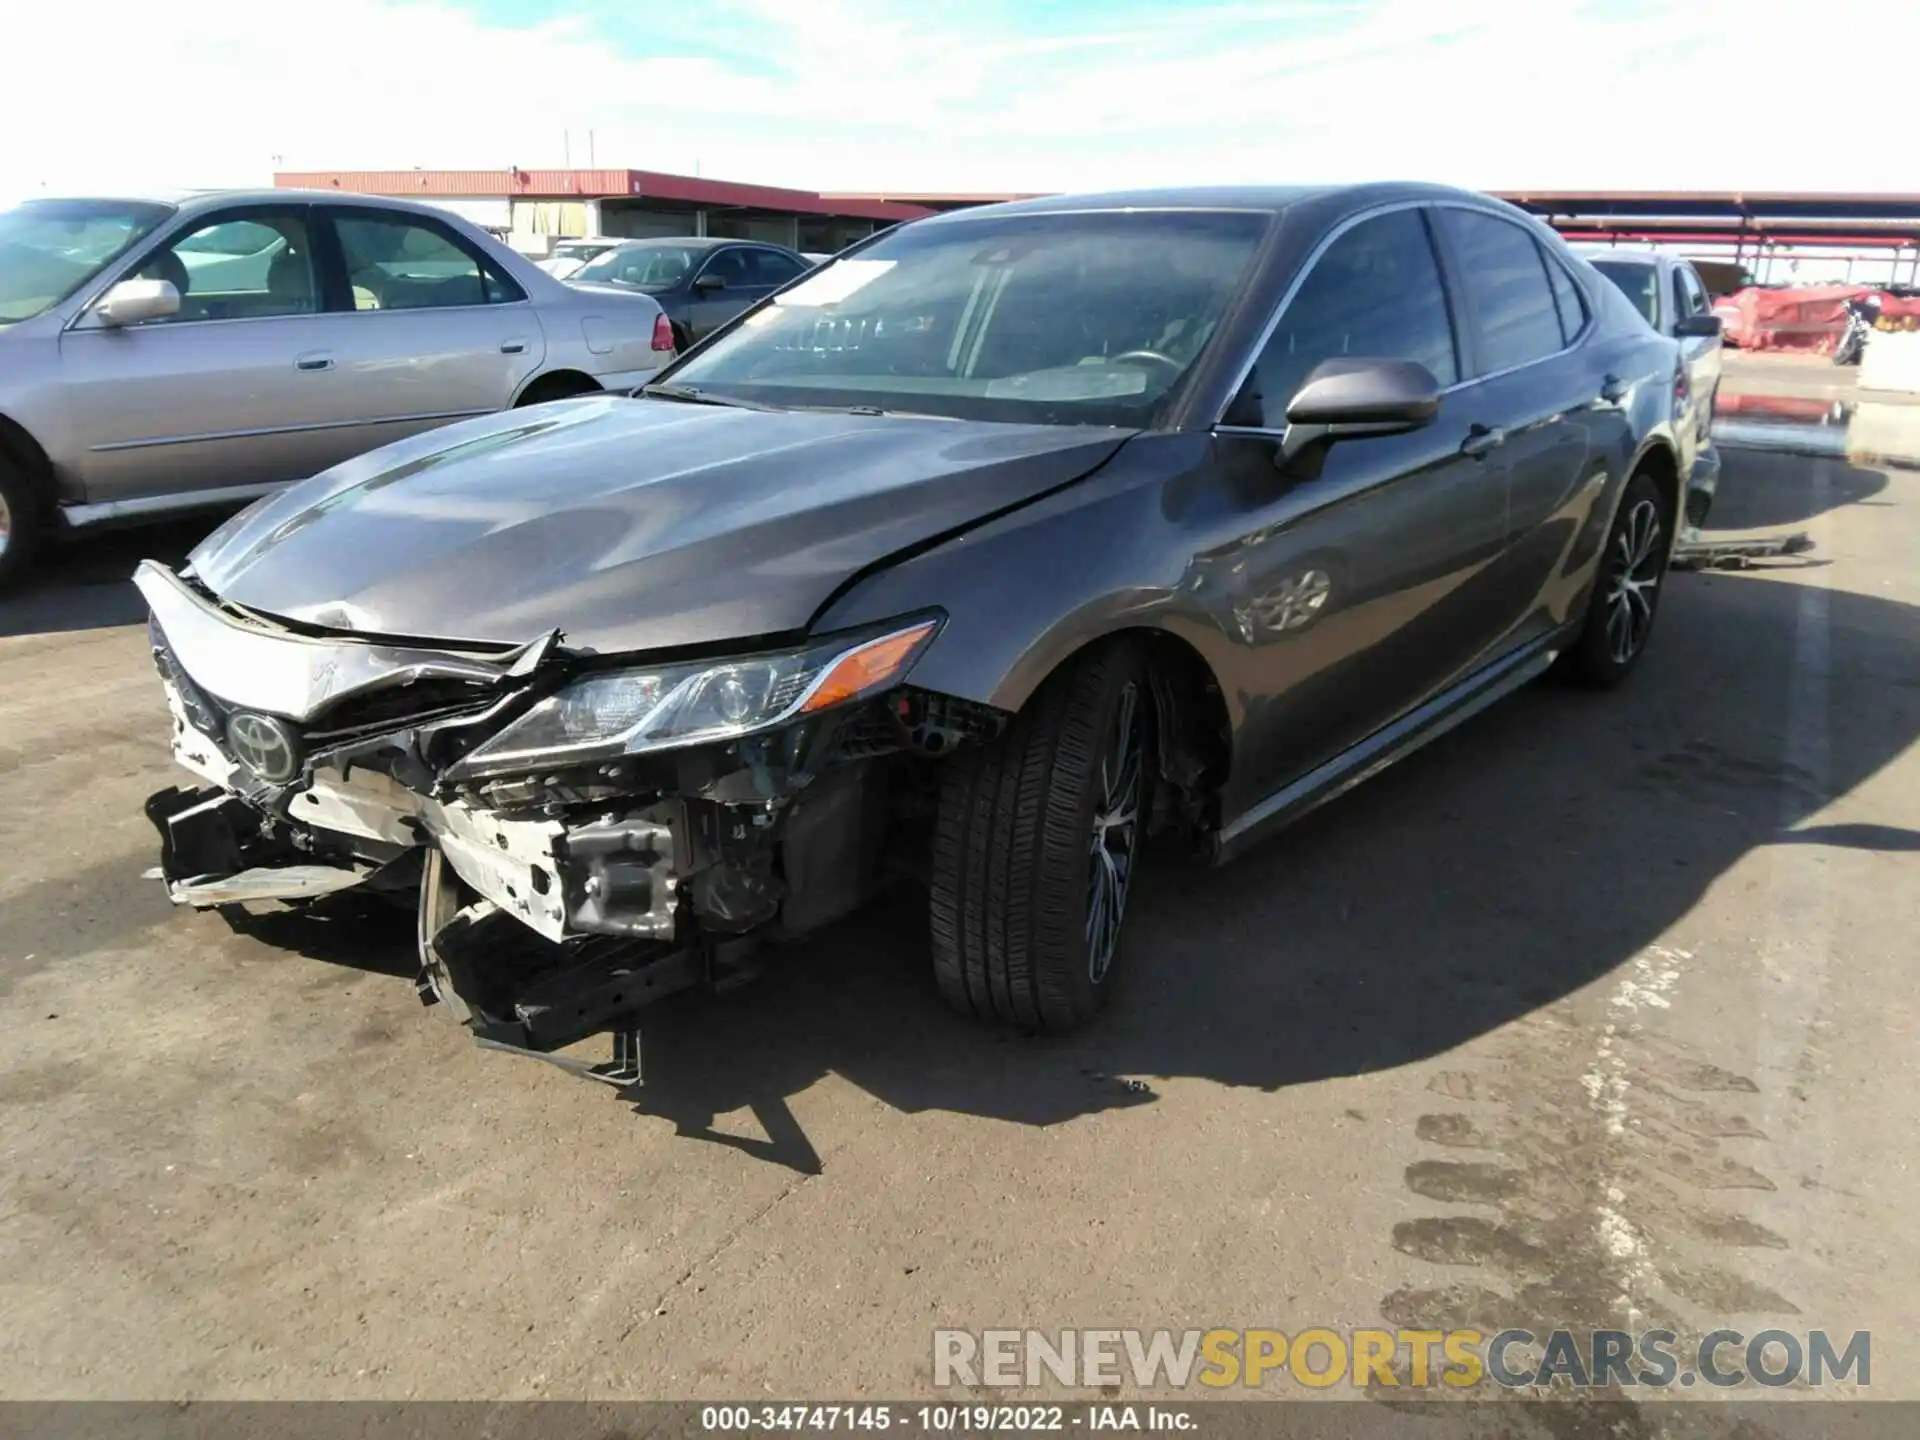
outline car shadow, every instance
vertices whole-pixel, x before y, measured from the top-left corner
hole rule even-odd
[[[40,555],[36,569],[11,590],[0,594],[0,638],[114,627],[144,622],[148,607],[129,579],[140,560],[150,557],[176,567],[225,516],[215,513],[139,528],[70,536]]]
[[[1042,1039],[984,1027],[944,1011],[931,983],[921,897],[910,891],[786,951],[755,986],[716,1000],[685,996],[644,1016],[647,1084],[630,1095],[638,1113],[671,1121],[680,1135],[726,1144],[808,1174],[820,1165],[818,1150],[794,1121],[787,1102],[831,1072],[900,1111],[949,1110],[1041,1127],[1156,1101],[1163,1082],[1180,1077],[1264,1090],[1388,1069],[1442,1054],[1595,982],[1663,938],[1733,864],[1761,846],[1803,843],[1911,850],[1914,832],[1884,826],[1800,825],[1904,752],[1920,731],[1920,703],[1909,660],[1920,643],[1920,610],[1873,597],[1827,590],[1829,768],[1817,776],[1788,763],[1787,721],[1805,587],[1762,574],[1677,576],[1653,651],[1630,685],[1596,696],[1544,682],[1516,696],[1222,870],[1165,857],[1144,869],[1130,920],[1127,987],[1107,1014],[1079,1035]],[[759,1116],[764,1143],[717,1130],[718,1118],[744,1110]]]
[[[1759,448],[1751,442],[1722,447],[1727,464],[1703,538],[1710,540],[1722,531],[1742,531],[1799,525],[1829,511],[1855,505],[1874,504],[1888,486],[1887,476],[1879,471],[1836,462],[1826,462],[1828,482],[1822,495],[1806,483],[1810,465],[1820,463],[1790,452],[1790,437],[1783,434],[1781,443],[1789,449],[1778,453]]]

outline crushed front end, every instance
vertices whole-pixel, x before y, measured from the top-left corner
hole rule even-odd
[[[414,900],[419,910],[420,990],[491,1045],[544,1055],[600,1030],[626,1034],[639,1007],[690,986],[724,987],[756,971],[762,945],[811,930],[861,905],[914,848],[902,836],[932,817],[927,760],[997,732],[1005,717],[988,708],[913,689],[905,678],[942,623],[936,614],[746,655],[676,657],[653,665],[570,653],[557,632],[511,648],[478,648],[323,632],[234,608],[151,562],[135,577],[152,610],[149,634],[172,714],[174,758],[203,784],[159,792],[147,805],[162,838],[162,870],[175,902],[202,908],[274,901],[299,905],[356,885]],[[632,1053],[607,1078],[636,1079]]]

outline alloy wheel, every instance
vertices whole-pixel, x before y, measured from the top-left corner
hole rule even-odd
[[[12,517],[10,507],[4,494],[0,494],[0,557],[4,557],[10,546],[12,535]]]
[[[1116,709],[1115,721],[1101,756],[1090,846],[1088,904],[1086,930],[1088,975],[1096,986],[1104,980],[1113,962],[1133,868],[1137,839],[1144,764],[1144,736],[1137,684],[1131,681],[1122,689]]]
[[[1637,655],[1651,628],[1661,573],[1660,545],[1662,529],[1658,506],[1651,499],[1637,502],[1617,531],[1610,554],[1607,575],[1605,628],[1609,655],[1616,664],[1625,666]]]

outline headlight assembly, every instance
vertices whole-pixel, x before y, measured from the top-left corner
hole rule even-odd
[[[516,766],[576,763],[727,739],[761,730],[879,692],[900,683],[940,626],[929,618],[874,637],[854,640],[843,637],[801,651],[604,673],[583,677],[546,699],[469,753],[454,774],[489,773]]]

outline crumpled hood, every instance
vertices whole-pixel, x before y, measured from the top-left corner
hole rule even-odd
[[[855,573],[900,551],[1076,480],[1107,460],[1131,432],[1125,430],[748,410],[611,396],[561,402],[460,423],[369,453],[262,501],[215,532],[190,557],[195,575],[222,598],[271,615],[336,629],[446,641],[521,643],[559,628],[569,649],[611,653],[707,644],[802,630],[833,591]]]

